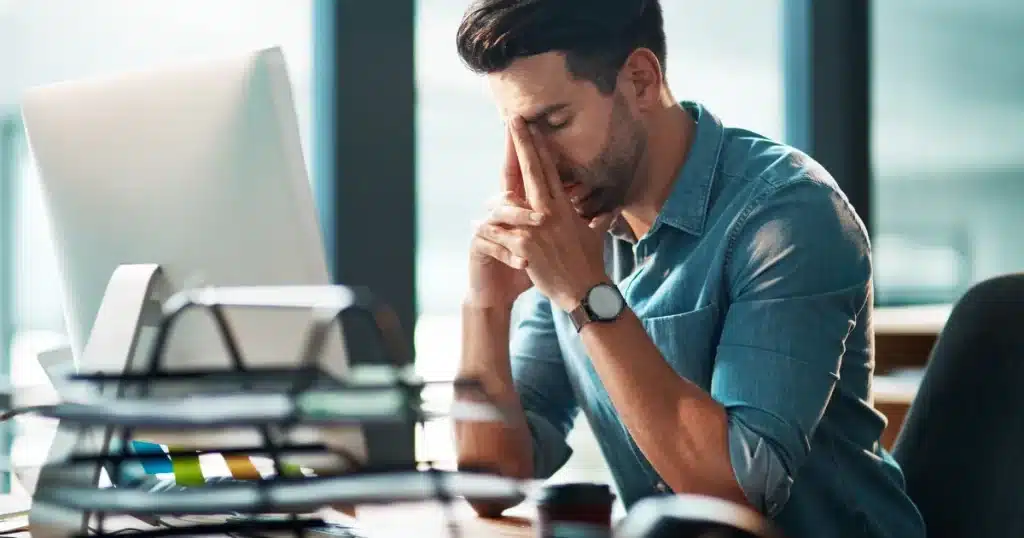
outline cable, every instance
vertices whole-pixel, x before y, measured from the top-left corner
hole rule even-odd
[[[30,528],[26,526],[20,529],[17,529],[0,533],[0,537],[26,537],[31,536],[30,532]],[[119,535],[130,532],[144,532],[144,529],[130,527],[126,527],[113,531],[104,533],[100,536],[112,536]],[[95,534],[99,534],[99,529],[95,527],[88,527],[89,532]]]
[[[7,421],[23,414],[36,413],[46,413],[53,412],[57,406],[53,405],[34,405],[11,409],[0,413],[0,422]]]
[[[140,528],[128,527],[122,528],[114,531],[106,532],[102,534],[99,534],[99,529],[95,527],[88,527],[89,532],[101,536],[114,536],[130,532],[145,532],[145,530]]]

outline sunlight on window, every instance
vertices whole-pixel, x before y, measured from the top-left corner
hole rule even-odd
[[[977,281],[1024,269],[1024,248],[1017,233],[1024,221],[1020,208],[1024,193],[1024,116],[1019,70],[1005,68],[1019,63],[1017,51],[1024,51],[1018,32],[1024,19],[1024,7],[1018,2],[923,2],[907,0],[889,0],[872,4],[871,150],[873,159],[873,219],[877,245],[876,282],[880,304],[951,303]]]

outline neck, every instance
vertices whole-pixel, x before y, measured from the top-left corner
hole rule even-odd
[[[637,183],[638,189],[633,201],[623,208],[622,216],[637,238],[643,237],[651,228],[671,192],[675,182],[686,161],[695,131],[695,123],[689,113],[669,97],[663,100],[663,106],[654,112],[648,124],[648,137],[644,164],[638,172]]]

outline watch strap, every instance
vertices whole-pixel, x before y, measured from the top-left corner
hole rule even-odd
[[[587,292],[577,307],[567,313],[578,333],[586,325],[592,322],[599,321],[610,321],[617,318],[620,315],[625,303],[620,291],[616,286],[605,283],[601,283],[596,285]],[[618,295],[620,302],[620,307],[617,313],[608,319],[604,319],[594,311],[589,302],[592,291],[600,287],[606,287]]]
[[[577,331],[578,332],[587,324],[595,320],[585,298],[578,306],[568,313],[569,317]]]

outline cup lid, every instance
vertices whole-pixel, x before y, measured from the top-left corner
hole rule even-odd
[[[552,538],[612,538],[612,529],[604,525],[600,525],[581,523],[552,523],[544,536]]]
[[[608,485],[595,483],[566,483],[546,486],[541,491],[537,499],[537,504],[550,505],[562,504],[567,505],[610,505],[616,497]]]

